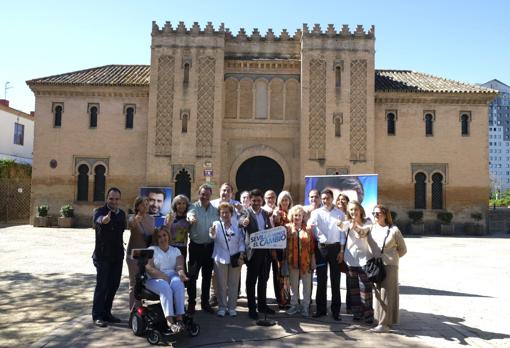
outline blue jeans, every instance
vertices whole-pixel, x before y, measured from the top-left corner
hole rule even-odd
[[[170,278],[169,282],[163,279],[149,279],[146,283],[146,287],[160,296],[160,300],[163,311],[166,318],[184,314],[185,290],[184,284],[174,270],[166,274]],[[175,305],[175,311],[173,310]]]

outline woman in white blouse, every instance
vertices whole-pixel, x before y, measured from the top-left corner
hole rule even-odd
[[[384,245],[382,257],[386,272],[386,278],[380,283],[375,283],[375,306],[374,317],[378,322],[378,326],[371,331],[380,332],[388,332],[391,326],[399,323],[399,294],[398,271],[399,260],[407,251],[404,239],[398,228],[394,226],[390,212],[384,205],[377,204],[373,211],[375,223],[369,238],[369,243],[374,256],[379,256]]]
[[[218,208],[220,219],[214,222],[209,231],[209,235],[214,241],[214,249],[212,257],[214,260],[214,269],[216,276],[218,307],[217,315],[221,317],[225,316],[226,312],[232,317],[236,317],[236,306],[238,295],[238,288],[241,268],[240,265],[231,265],[231,256],[245,251],[244,236],[238,226],[232,223],[232,216],[235,208],[230,204],[225,202],[220,204]],[[241,256],[239,262],[243,259]]]
[[[188,281],[184,269],[184,259],[178,248],[169,245],[170,236],[167,230],[163,229],[156,231],[153,236],[153,242],[158,245],[149,247],[154,250],[153,258],[149,260],[146,269],[150,277],[146,284],[147,289],[159,294],[162,308],[168,325],[173,332],[178,332],[184,330],[184,325],[182,321],[184,312],[185,291],[183,282]]]
[[[366,274],[362,268],[372,256],[369,248],[367,235],[369,235],[372,224],[370,220],[366,218],[365,212],[359,201],[353,200],[347,204],[347,211],[349,215],[349,222],[342,225],[347,225],[346,238],[346,242],[344,254],[344,260],[348,268],[346,280],[350,306],[353,316],[353,321],[359,321],[363,319],[366,323],[371,324],[373,323],[372,293],[373,287]]]

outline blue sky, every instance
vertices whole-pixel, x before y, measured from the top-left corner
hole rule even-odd
[[[495,78],[510,85],[510,24],[510,2],[505,0],[493,1],[430,0],[424,1],[403,0],[327,1],[265,1],[235,1],[111,0],[63,1],[51,0],[3,1],[0,10],[0,98],[4,98],[4,84],[9,80],[11,88],[6,92],[12,107],[28,112],[34,109],[34,96],[24,82],[29,79],[110,64],[150,64],[151,22],[155,19],[160,26],[170,20],[174,25],[183,20],[190,27],[196,20],[202,27],[211,20],[216,28],[222,22],[235,33],[243,26],[249,34],[255,26],[263,35],[270,27],[278,35],[283,27],[293,34],[305,22],[311,27],[318,22],[324,30],[330,22],[338,29],[345,23],[353,29],[358,24],[363,24],[365,28],[376,25],[376,68],[409,69],[470,83],[482,83]]]

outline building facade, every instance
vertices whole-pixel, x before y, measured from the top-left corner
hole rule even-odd
[[[34,131],[34,117],[21,111],[9,107],[9,101],[1,98],[0,103],[0,159],[13,160],[19,163],[32,164]]]
[[[491,190],[493,195],[505,192],[510,188],[510,86],[509,86],[495,79],[482,84],[482,86],[499,91],[498,96],[490,103],[489,108],[489,168],[491,184]]]
[[[104,187],[115,185],[123,189],[125,205],[130,203],[141,186],[172,186],[176,192],[189,192],[194,199],[199,185],[207,181],[216,188],[224,181],[232,182],[236,192],[256,187],[290,191],[297,200],[303,200],[304,175],[375,173],[379,175],[379,198],[406,220],[408,210],[423,210],[426,219],[435,219],[436,212],[448,210],[454,213],[454,221],[462,222],[475,211],[485,215],[489,190],[487,139],[487,106],[497,93],[493,90],[407,70],[375,70],[375,28],[366,31],[361,25],[352,30],[345,25],[338,31],[331,24],[324,30],[317,24],[310,30],[306,24],[292,35],[284,29],[278,37],[270,28],[264,36],[256,28],[250,36],[242,28],[236,36],[222,25],[216,30],[210,22],[203,29],[196,23],[189,29],[181,22],[175,28],[167,21],[161,28],[153,22],[150,65],[111,65],[27,81],[36,96],[36,133],[33,178],[33,207],[45,201],[54,212],[64,203],[74,203],[78,214],[88,221],[91,209],[104,199]]]

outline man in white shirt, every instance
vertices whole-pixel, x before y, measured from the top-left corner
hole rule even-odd
[[[317,283],[316,298],[317,310],[313,317],[317,318],[327,314],[327,276],[328,264],[330,269],[330,277],[332,297],[331,306],[332,317],[336,320],[341,320],[340,315],[341,300],[340,295],[340,264],[343,259],[343,252],[345,245],[345,235],[337,226],[338,221],[344,220],[344,214],[333,205],[333,191],[326,189],[321,192],[322,207],[313,211],[308,224],[313,228],[315,237],[317,241],[316,257],[317,271]]]

